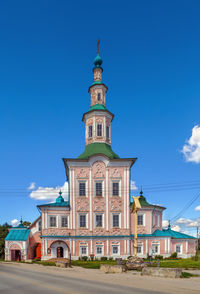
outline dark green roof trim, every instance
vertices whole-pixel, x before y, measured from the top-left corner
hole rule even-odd
[[[113,151],[110,145],[109,145],[105,143],[92,143],[87,145],[86,144],[85,151],[77,158],[80,159],[90,159],[88,158],[94,155],[101,154],[102,154],[106,156],[111,159],[119,159],[120,157],[115,153]]]
[[[9,232],[5,239],[7,241],[26,241],[28,238],[30,231],[30,229],[24,228],[26,229],[22,228],[21,229],[19,228],[11,228]]]
[[[38,208],[43,207],[69,207],[70,205],[69,206],[69,201],[63,201],[65,202],[62,202],[58,203],[60,202],[49,203],[47,204],[37,205]]]
[[[114,114],[113,114],[102,105],[102,106],[98,106],[96,105],[100,105],[102,104],[95,104],[94,106],[90,107],[89,111],[83,114],[82,119],[83,123],[84,121],[85,115],[86,115],[92,112],[93,111],[102,111],[108,113],[111,117],[111,121],[113,120],[114,116]]]
[[[58,236],[52,235],[42,235],[39,237],[44,238],[64,238],[68,239],[73,238],[84,238],[82,239],[91,238],[89,239],[94,238],[126,238],[131,236],[127,235],[121,235],[105,236],[107,235],[103,236],[104,235],[100,236],[96,235],[98,236],[91,235],[93,236],[87,236],[79,235],[75,236],[59,235]]]
[[[131,235],[99,235],[101,236],[96,235],[88,236],[78,235],[74,236],[64,235],[42,235],[39,237],[44,238],[63,238],[67,239],[74,238],[91,239],[102,238],[106,238],[110,239],[115,238],[134,238],[134,234],[129,234]],[[152,238],[159,237],[171,237],[177,239],[196,239],[195,237],[187,235],[182,233],[177,234],[175,234],[179,232],[172,231],[172,233],[168,234],[164,231],[168,231],[166,230],[159,231],[161,230],[157,230],[152,234],[138,234],[139,239],[140,238],[144,238],[148,237]]]
[[[91,106],[89,110],[89,111],[96,110],[104,110],[108,111],[104,105],[102,104],[96,104],[92,106]]]

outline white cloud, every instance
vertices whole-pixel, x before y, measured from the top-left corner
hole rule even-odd
[[[31,182],[28,188],[26,189],[30,190],[34,190],[36,187],[36,186],[35,182]]]
[[[135,181],[132,181],[131,179],[131,190],[138,190],[137,186],[136,185]]]
[[[13,227],[17,226],[19,224],[19,220],[15,219],[14,219],[10,222]]]
[[[167,220],[163,220],[162,223],[162,227],[166,229],[168,227],[169,223],[169,221]]]
[[[170,228],[173,230],[179,232],[181,232],[181,227],[178,225],[174,225]]]
[[[195,211],[200,211],[200,206],[197,206],[195,209]]]
[[[184,146],[183,145],[182,151],[185,157],[186,161],[191,162],[200,163],[200,126],[196,125],[197,126],[194,126],[192,130],[192,134],[191,136]]]
[[[39,187],[35,190],[30,193],[30,198],[38,200],[49,200],[54,201],[59,195],[59,193],[60,189],[63,193],[62,195],[65,199],[68,198],[68,182],[65,182],[63,186],[51,187]]]
[[[184,227],[187,228],[197,228],[195,227],[200,226],[200,218],[192,219],[194,220],[183,218],[181,218],[179,219],[174,223],[180,225],[183,229]]]

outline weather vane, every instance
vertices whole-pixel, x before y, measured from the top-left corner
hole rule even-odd
[[[100,39],[98,39],[97,46],[97,51],[99,55],[99,49]]]

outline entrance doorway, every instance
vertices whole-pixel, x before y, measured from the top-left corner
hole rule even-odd
[[[14,261],[21,261],[21,251],[19,250],[11,250],[11,260]]]
[[[57,247],[57,258],[63,258],[64,256],[63,251],[63,247]]]

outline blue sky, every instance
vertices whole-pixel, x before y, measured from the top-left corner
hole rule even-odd
[[[150,202],[164,205],[167,209],[163,219],[173,218],[194,197],[200,192],[200,164],[198,160],[200,145],[200,82],[200,20],[199,15],[200,5],[199,1],[91,1],[18,1],[0,1],[0,123],[1,145],[0,160],[0,223],[21,218],[32,221],[39,215],[35,205],[42,201],[30,198],[30,192],[27,188],[34,182],[36,191],[39,187],[52,187],[63,186],[66,178],[62,157],[77,157],[84,149],[84,126],[81,120],[83,112],[89,109],[90,100],[88,89],[92,82],[92,68],[95,55],[97,39],[101,39],[100,54],[103,60],[103,81],[108,85],[107,108],[116,115],[112,125],[112,146],[114,151],[122,157],[139,157],[132,169],[132,179],[138,187],[143,186],[144,194]],[[182,220],[181,229],[194,233],[194,222],[198,220],[200,211],[194,209],[200,205],[200,197],[181,216]],[[192,161],[187,161],[181,150],[190,138],[188,158]],[[192,139],[192,129],[196,126]],[[194,149],[197,157],[192,157]],[[163,189],[157,189],[159,184]]]

